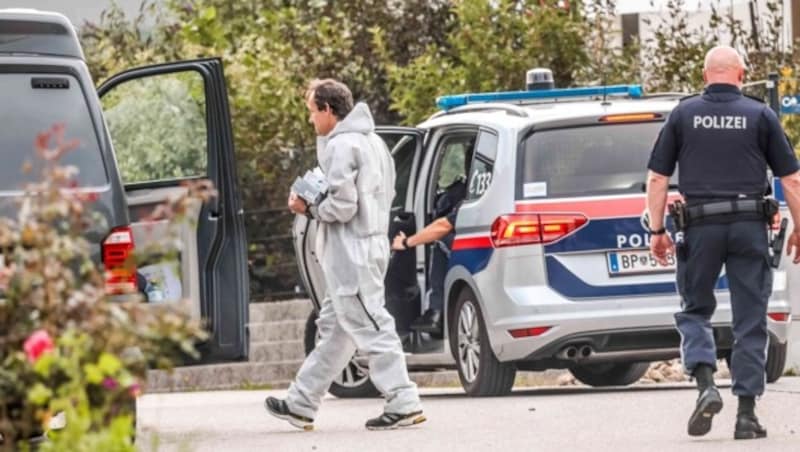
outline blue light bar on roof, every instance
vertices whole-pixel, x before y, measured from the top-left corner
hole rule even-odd
[[[641,85],[614,85],[612,86],[600,86],[573,88],[544,90],[480,93],[448,95],[437,98],[437,105],[440,109],[447,110],[472,103],[489,102],[513,102],[531,100],[536,100],[609,95],[626,95],[632,98],[640,98],[643,93]]]

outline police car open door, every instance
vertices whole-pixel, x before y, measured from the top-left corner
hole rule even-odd
[[[232,131],[222,63],[220,59],[204,59],[137,68],[113,76],[98,89],[126,193],[131,228],[136,249],[143,249],[163,234],[176,233],[178,247],[164,250],[173,257],[154,258],[138,266],[140,289],[146,293],[149,303],[176,303],[180,300],[189,300],[188,309],[192,316],[204,322],[210,336],[199,348],[204,363],[247,359],[249,342],[247,333],[249,290],[244,222],[236,175]],[[169,221],[152,221],[147,219],[159,205],[186,192],[186,183],[209,179],[219,194],[204,204],[199,202],[187,209],[187,218],[176,231],[169,232]]]

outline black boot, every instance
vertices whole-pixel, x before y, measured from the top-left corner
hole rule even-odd
[[[694,370],[693,375],[696,379],[700,393],[697,400],[695,409],[690,418],[688,424],[688,434],[692,436],[701,436],[706,434],[711,430],[713,416],[721,411],[723,404],[722,399],[713,381],[713,368],[705,364],[700,364]]]
[[[768,432],[760,424],[754,412],[755,402],[754,397],[740,396],[734,438],[737,439],[750,439],[765,438]]]
[[[695,378],[698,389],[701,393],[707,388],[711,386],[716,386],[713,377],[714,371],[713,367],[707,364],[698,364],[691,375]]]
[[[428,309],[424,314],[411,323],[410,328],[416,331],[441,334],[442,330],[442,314],[440,310],[436,309]]]

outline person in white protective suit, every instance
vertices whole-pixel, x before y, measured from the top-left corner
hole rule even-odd
[[[309,206],[292,192],[287,203],[294,213],[308,216],[318,221],[316,253],[325,275],[327,290],[317,321],[320,341],[301,367],[284,400],[269,397],[264,401],[268,412],[298,428],[310,431],[322,398],[336,376],[340,374],[358,349],[368,357],[370,379],[385,398],[384,413],[365,423],[370,430],[391,429],[425,422],[416,385],[409,379],[404,355],[393,318],[384,307],[384,280],[390,253],[388,230],[391,203],[394,196],[395,169],[392,158],[384,142],[374,131],[374,122],[368,106],[361,102],[354,106],[351,92],[344,84],[330,79],[313,81],[306,93],[306,103],[318,136],[317,151],[318,162],[329,184],[328,196],[317,205]]]

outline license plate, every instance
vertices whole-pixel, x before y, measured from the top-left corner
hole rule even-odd
[[[668,264],[665,266],[658,263],[648,250],[638,250],[614,251],[607,252],[607,262],[609,274],[612,276],[632,274],[653,273],[661,273],[674,271],[676,267],[675,256],[669,256],[667,257]]]

